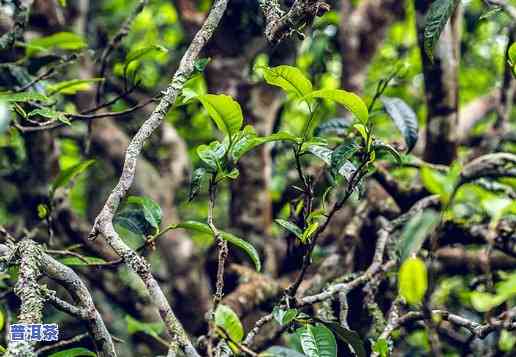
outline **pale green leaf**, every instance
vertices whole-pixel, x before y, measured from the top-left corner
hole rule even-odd
[[[73,95],[81,91],[87,91],[91,89],[92,84],[97,83],[103,81],[103,78],[94,78],[90,79],[77,79],[64,81],[53,84],[47,85],[46,89],[49,95],[53,95],[59,93],[69,95]]]
[[[399,289],[399,293],[410,305],[417,305],[421,304],[428,288],[428,279],[426,265],[420,258],[412,257],[403,262],[400,268],[398,277]]]
[[[98,356],[93,352],[83,347],[75,347],[73,348],[72,348],[57,352],[50,354],[49,357],[88,357],[92,356],[93,357]]]
[[[312,92],[312,84],[310,81],[298,68],[286,65],[281,65],[273,68],[263,67],[265,81],[269,84],[280,87],[286,92],[293,95],[297,98],[302,98]]]
[[[297,238],[302,239],[303,231],[298,226],[293,223],[292,222],[281,219],[275,219],[275,222],[282,227],[288,231],[296,236]]]
[[[367,123],[369,115],[367,107],[361,98],[357,95],[351,92],[339,89],[324,89],[320,90],[314,91],[304,97],[304,99],[318,98],[323,99],[329,100],[338,103],[344,107],[359,120],[363,124]]]
[[[227,333],[232,341],[239,342],[243,339],[244,334],[244,330],[241,322],[239,318],[235,312],[228,306],[223,304],[219,304],[215,312],[215,322],[216,326],[222,328],[225,333]]]
[[[219,129],[226,135],[231,136],[240,130],[243,123],[243,114],[240,105],[234,99],[229,96],[221,94],[220,95],[208,94],[200,95],[196,97],[204,107]]]
[[[76,177],[84,172],[94,164],[96,160],[88,160],[79,163],[65,170],[61,171],[61,172],[51,185],[50,192],[50,196],[53,196],[54,192],[59,188],[67,185]]]
[[[128,334],[132,335],[136,333],[142,332],[149,335],[153,337],[158,337],[164,330],[164,324],[161,322],[156,322],[148,323],[139,321],[135,319],[130,315],[126,315],[125,318],[127,325]]]
[[[86,266],[94,264],[98,264],[105,263],[106,261],[100,258],[94,257],[83,257],[81,258],[77,257],[68,257],[58,260],[63,264],[69,266]]]
[[[26,52],[29,57],[42,51],[49,51],[56,48],[67,50],[79,50],[85,48],[87,44],[83,37],[74,33],[66,32],[60,32],[47,36],[33,39],[26,43]]]
[[[46,102],[50,99],[44,95],[37,92],[22,92],[20,93],[4,93],[0,94],[0,101],[5,102],[26,102],[35,101]]]

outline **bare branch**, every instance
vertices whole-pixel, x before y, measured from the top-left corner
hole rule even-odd
[[[146,141],[161,124],[168,111],[174,103],[184,84],[193,72],[195,62],[200,52],[210,38],[217,27],[227,6],[228,0],[218,0],[214,4],[205,22],[198,32],[181,60],[180,64],[169,86],[163,93],[163,97],[149,118],[145,121],[131,141],[127,150],[122,174],[118,183],[109,196],[103,208],[96,219],[90,236],[94,237],[101,233],[108,243],[121,257],[131,270],[137,273],[144,283],[166,326],[173,339],[171,346],[172,354],[180,347],[188,356],[199,356],[189,339],[181,324],[176,317],[159,285],[152,275],[150,267],[147,262],[129,247],[125,243],[114,229],[112,220],[120,203],[133,183],[134,179],[136,164],[139,155]]]
[[[265,35],[268,41],[272,43],[276,43],[280,42],[305,24],[311,24],[316,16],[320,16],[331,8],[325,1],[315,0],[296,0],[287,13],[282,10],[279,4],[278,0],[258,0],[260,6],[266,20],[266,24]]]

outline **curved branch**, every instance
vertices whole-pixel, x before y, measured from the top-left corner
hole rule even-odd
[[[154,304],[158,307],[161,316],[173,340],[171,344],[171,353],[175,352],[179,346],[188,356],[198,356],[184,329],[172,310],[163,292],[151,272],[149,264],[126,244],[114,229],[113,218],[119,205],[134,181],[136,164],[140,153],[146,141],[162,123],[168,111],[175,102],[186,81],[194,71],[195,62],[203,48],[217,27],[227,6],[228,0],[216,0],[205,22],[194,38],[183,57],[177,70],[168,88],[163,92],[163,96],[150,117],[145,121],[131,141],[127,150],[122,174],[118,183],[111,193],[95,221],[90,237],[94,237],[101,233],[105,238],[107,242],[120,256],[131,270],[137,273],[144,283]]]

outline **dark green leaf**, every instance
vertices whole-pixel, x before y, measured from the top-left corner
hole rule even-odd
[[[83,347],[74,347],[76,348],[72,348],[57,352],[50,354],[49,357],[88,357],[92,356],[93,357],[98,356],[93,352]]]
[[[320,124],[315,130],[314,135],[318,136],[331,133],[337,135],[346,135],[352,123],[351,117],[349,116],[347,117],[333,118],[326,121]]]
[[[257,271],[261,271],[261,262],[257,251],[251,244],[244,240],[230,233],[225,232],[219,230],[222,238],[228,241],[228,242],[241,249],[250,257],[254,264]],[[197,232],[206,234],[213,235],[213,234],[209,226],[205,223],[194,221],[186,221],[172,226],[170,227],[174,229],[179,228],[196,231]]]
[[[199,58],[201,59],[197,59],[194,64],[194,67],[197,72],[203,72],[206,67],[211,60],[211,58]]]
[[[373,146],[375,150],[379,152],[384,151],[388,153],[389,153],[400,165],[402,161],[400,153],[392,146],[379,141],[376,141]]]
[[[407,148],[407,152],[410,152],[414,147],[418,139],[418,121],[415,113],[401,98],[392,98],[383,96],[381,99],[387,112],[403,135]]]
[[[367,107],[361,98],[357,95],[353,93],[344,90],[336,89],[324,89],[320,90],[314,91],[304,97],[304,99],[317,98],[329,100],[337,103],[343,106],[352,114],[363,124],[367,123],[369,115]]]
[[[296,330],[296,333],[300,338],[303,351],[307,357],[337,357],[337,346],[335,337],[330,329],[321,324],[314,325],[307,325]]]
[[[352,330],[344,328],[339,324],[334,322],[330,322],[322,321],[323,324],[330,329],[335,335],[338,338],[349,345],[353,350],[356,356],[361,357],[366,357],[366,353],[365,348],[363,342],[358,333]]]
[[[347,176],[347,173],[343,171],[341,173],[341,169],[345,163],[347,163],[360,148],[357,144],[351,141],[349,141],[341,144],[335,148],[331,155],[330,164],[330,168],[333,173],[338,173],[344,176]]]
[[[231,136],[240,130],[243,122],[243,114],[240,106],[234,99],[229,96],[221,94],[220,95],[206,94],[204,95],[200,95],[196,97],[204,107],[219,129],[226,135]]]
[[[130,196],[118,211],[113,220],[114,224],[121,226],[138,235],[146,236],[158,230],[162,219],[162,214],[160,206],[150,198],[139,196]]]
[[[51,185],[50,192],[50,196],[53,196],[54,192],[59,188],[67,185],[76,177],[84,172],[94,164],[96,160],[88,160],[77,164],[65,170],[61,171],[61,172]]]
[[[191,201],[196,197],[199,192],[201,188],[203,178],[208,174],[207,170],[203,168],[198,168],[193,171],[190,184],[189,199],[189,201]]]
[[[285,347],[279,346],[273,346],[271,347],[265,351],[259,354],[259,357],[306,357],[305,355],[300,353],[296,351]]]
[[[200,159],[204,162],[211,168],[215,170],[219,169],[221,166],[221,160],[224,156],[226,151],[226,147],[221,143],[216,140],[208,145],[201,145],[197,147],[197,153]]]
[[[301,70],[295,67],[284,65],[273,67],[274,68],[263,68],[264,72],[264,79],[268,84],[280,87],[286,92],[293,95],[298,98],[301,98],[312,92],[312,84],[309,79],[305,77]]]
[[[291,222],[281,219],[275,219],[275,222],[291,233],[295,235],[297,238],[301,239],[303,234],[303,231],[298,226]]]
[[[414,215],[405,226],[400,238],[400,259],[402,262],[414,254],[417,254],[429,234],[433,232],[439,222],[439,216],[434,210],[425,210]]]
[[[221,304],[219,304],[215,312],[215,324],[223,329],[225,333],[227,333],[232,341],[239,342],[241,341],[244,335],[244,330],[239,318],[235,312],[228,306]]]
[[[435,46],[439,39],[443,31],[446,24],[452,15],[460,0],[434,0],[432,3],[425,19],[424,40],[424,48],[427,55],[433,61],[433,54]]]

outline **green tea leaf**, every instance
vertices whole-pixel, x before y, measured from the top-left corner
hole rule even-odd
[[[312,154],[323,161],[328,165],[331,165],[332,150],[324,146],[312,144],[308,144],[304,149],[308,152]]]
[[[83,257],[83,259],[82,259],[78,257],[68,257],[58,260],[63,264],[69,266],[87,266],[92,264],[96,264],[105,263],[106,261],[100,258],[94,257]]]
[[[473,291],[470,296],[471,302],[475,310],[481,312],[485,312],[489,311],[495,307],[498,306],[504,302],[504,297],[500,295],[494,295],[490,293]]]
[[[273,310],[273,315],[276,321],[282,326],[288,325],[291,322],[295,319],[298,314],[298,310],[293,308],[289,309],[283,309],[276,306]]]
[[[53,95],[59,93],[69,95],[73,95],[80,91],[86,91],[90,90],[93,83],[97,83],[103,81],[103,78],[94,78],[90,79],[79,79],[64,81],[53,84],[48,85],[46,88],[49,95]]]
[[[3,102],[28,102],[33,101],[46,102],[50,99],[44,95],[37,92],[22,92],[20,93],[4,93],[0,94],[0,101]]]
[[[221,94],[219,95],[209,94],[196,96],[195,98],[199,100],[215,123],[219,129],[226,135],[231,136],[240,130],[243,123],[243,114],[240,105],[234,99],[229,96]]]
[[[304,327],[297,329],[296,333],[300,338],[303,351],[307,357],[337,357],[337,346],[335,337],[330,329],[321,324],[311,325],[308,324]]]
[[[129,196],[120,208],[113,219],[113,223],[118,226],[121,226],[134,233],[142,236],[146,236],[153,233],[158,230],[162,219],[162,212],[160,206],[150,198],[142,196]]]
[[[273,346],[271,347],[265,351],[259,354],[259,357],[306,357],[305,355],[300,353],[296,351],[285,347],[279,346]]]
[[[72,348],[57,352],[50,354],[49,357],[87,357],[91,356],[93,357],[98,356],[93,352],[83,347],[75,347],[73,348]]]
[[[47,36],[34,39],[26,43],[26,54],[30,57],[40,52],[44,51],[48,51],[52,50],[56,48],[73,51],[78,50],[85,48],[87,44],[84,38],[74,33],[66,32],[60,32]]]
[[[352,122],[351,116],[346,117],[334,118],[327,120],[319,125],[315,130],[314,135],[317,136],[328,134],[341,135],[345,135],[348,131],[351,126]]]
[[[379,339],[374,343],[373,347],[373,351],[379,354],[380,357],[389,357],[390,350],[389,348],[389,344],[387,340],[382,338],[383,339]]]
[[[135,49],[130,51],[127,56],[124,62],[124,72],[125,72],[128,66],[134,61],[139,60],[146,56],[155,52],[167,53],[168,49],[160,45],[150,45],[152,46],[148,46],[141,48]]]
[[[320,320],[321,322],[333,332],[336,337],[351,347],[357,357],[366,357],[366,353],[365,349],[364,344],[358,333],[352,330],[344,328],[339,324],[335,322],[329,322]]]
[[[297,138],[289,133],[284,132],[280,132],[272,134],[268,136],[260,137],[255,132],[253,127],[248,125],[244,129],[241,136],[235,140],[231,148],[230,152],[233,162],[237,162],[244,154],[252,150],[258,146],[269,142],[280,141],[297,142]]]
[[[376,141],[373,146],[375,150],[379,152],[384,151],[390,154],[398,163],[400,165],[402,161],[400,153],[392,146],[388,144],[386,144],[382,142]]]
[[[355,153],[359,151],[360,147],[355,143],[351,141],[348,141],[341,144],[334,149],[331,155],[330,168],[333,174],[338,173],[345,176],[343,171],[341,169],[345,163],[351,159]]]
[[[432,3],[425,19],[424,40],[424,48],[427,55],[432,61],[434,49],[443,31],[446,24],[452,15],[456,7],[459,3],[459,0],[434,0]]]
[[[40,116],[50,119],[54,119],[64,123],[68,125],[72,125],[70,121],[64,112],[57,111],[53,109],[49,108],[38,108],[28,113],[27,117]]]
[[[208,145],[201,145],[197,147],[197,153],[200,159],[205,163],[211,168],[217,170],[222,167],[221,160],[224,156],[226,151],[226,147],[221,143],[217,141],[214,141]]]
[[[303,98],[312,91],[312,84],[298,68],[286,65],[281,65],[273,68],[261,67],[264,71],[264,78],[267,83],[281,88],[289,94],[293,94],[297,98]]]
[[[228,306],[223,304],[219,304],[215,312],[215,324],[223,329],[229,336],[233,341],[240,342],[243,338],[244,334],[244,330],[241,322],[239,318],[235,312]]]
[[[257,271],[261,271],[261,263],[258,252],[251,244],[244,240],[230,233],[218,230],[221,235],[222,239],[226,240],[233,245],[243,250],[251,259],[254,264]],[[210,228],[207,224],[195,221],[186,221],[181,223],[170,226],[173,230],[174,229],[180,228],[194,231],[205,234],[214,235]]]
[[[514,44],[513,42],[509,48],[508,53],[508,55],[509,61],[514,65],[516,65],[516,41]]]
[[[281,219],[275,219],[275,222],[282,227],[288,231],[296,236],[297,238],[302,239],[303,231],[298,226],[291,222]]]
[[[428,235],[434,231],[439,222],[439,216],[434,210],[425,210],[418,213],[411,218],[405,226],[401,235],[400,242],[400,261],[403,262],[408,258],[419,251]]]
[[[198,168],[193,171],[190,184],[189,199],[189,201],[191,201],[196,197],[199,192],[200,191],[203,178],[208,174],[207,170],[203,168]]]
[[[142,332],[149,335],[153,337],[158,337],[164,330],[164,325],[162,322],[158,322],[148,323],[139,321],[135,319],[130,315],[126,315],[125,318],[127,325],[128,334],[132,335],[139,332]]]
[[[336,89],[324,89],[320,90],[314,91],[304,97],[304,99],[317,98],[329,100],[338,103],[344,107],[359,120],[363,124],[367,123],[369,115],[367,107],[361,98],[357,95],[353,93],[344,90]]]
[[[398,278],[399,288],[399,293],[410,305],[417,305],[421,304],[428,288],[428,281],[426,265],[420,258],[413,257],[404,261],[401,265]]]
[[[407,148],[407,152],[410,152],[414,147],[418,139],[418,121],[415,113],[401,98],[392,98],[383,96],[381,99],[387,112],[403,135]]]
[[[79,163],[65,170],[61,171],[61,172],[51,185],[50,192],[50,196],[52,197],[56,190],[61,187],[68,185],[71,181],[84,172],[94,164],[96,160],[88,160]]]

